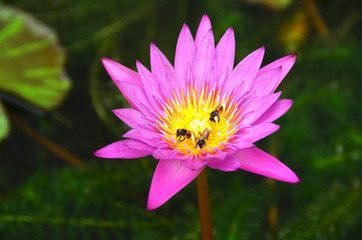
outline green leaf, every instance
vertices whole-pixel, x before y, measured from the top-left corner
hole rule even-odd
[[[297,212],[288,219],[287,223],[279,233],[278,239],[291,239],[295,240],[310,239],[349,239],[351,229],[358,228],[361,218],[361,204],[362,190],[361,185],[358,179],[354,179],[350,182],[340,183],[331,183],[329,187],[325,189],[318,194],[316,194],[315,200],[309,202],[305,210],[299,213]],[[353,239],[360,239],[360,236],[353,235]]]
[[[2,139],[6,137],[8,135],[10,128],[9,122],[6,115],[3,107],[1,101],[0,104],[0,144],[2,140]]]
[[[148,184],[141,184],[152,177],[148,174],[142,174],[139,181],[128,181],[139,173],[140,168],[138,163],[132,164],[127,163],[123,164],[114,163],[110,165],[106,162],[92,162],[81,170],[72,168],[65,168],[61,170],[49,169],[42,169],[33,174],[27,183],[20,186],[9,195],[4,196],[0,204],[0,231],[3,239],[24,239],[29,232],[40,230],[35,235],[40,239],[49,239],[49,231],[57,236],[78,236],[70,239],[93,239],[88,237],[81,237],[87,233],[93,236],[103,235],[106,237],[95,239],[104,239],[112,234],[112,230],[124,235],[131,230],[135,232],[132,239],[162,239],[163,231],[154,231],[155,228],[162,229],[172,228],[177,229],[178,225],[168,218],[154,212],[147,211],[145,198],[148,190]],[[20,227],[22,229],[21,234],[15,230]],[[146,233],[152,237],[139,236]],[[186,217],[181,220],[186,223]],[[59,237],[54,239],[64,239],[64,237]]]
[[[31,16],[20,11],[1,5],[0,13],[0,90],[16,96],[32,104],[45,110],[49,110],[60,104],[70,87],[71,83],[69,79],[65,74],[63,70],[64,62],[64,52],[62,48],[59,44],[55,32]]]

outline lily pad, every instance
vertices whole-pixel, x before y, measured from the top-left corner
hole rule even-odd
[[[17,97],[44,110],[49,110],[59,105],[64,98],[70,87],[71,83],[63,69],[65,56],[63,48],[59,44],[55,32],[51,29],[31,16],[18,10],[0,5],[0,90]]]

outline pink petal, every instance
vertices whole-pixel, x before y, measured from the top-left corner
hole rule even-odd
[[[231,156],[227,156],[226,158],[222,160],[218,159],[215,159],[208,161],[207,166],[211,168],[217,169],[223,171],[235,171],[239,169],[240,169],[240,164],[241,166],[239,159],[235,158]]]
[[[234,151],[237,150],[239,150],[247,148],[254,147],[254,144],[248,141],[243,141],[240,139],[238,139],[228,145],[230,145],[230,147],[233,147]]]
[[[101,58],[103,64],[105,68],[110,76],[116,83],[117,85],[117,81],[128,82],[136,85],[142,87],[141,79],[140,78],[137,72],[134,71],[120,64],[119,63],[107,58]]]
[[[281,66],[274,69],[272,69],[261,74],[257,77],[252,88],[252,90],[256,90],[255,95],[259,97],[273,93],[276,88],[276,86],[280,83],[280,79],[282,72],[282,68]]]
[[[132,128],[134,128],[142,125],[150,123],[143,117],[144,115],[140,112],[136,110],[129,108],[123,108],[119,109],[116,109],[112,110],[114,114],[129,126]]]
[[[208,79],[212,67],[215,66],[215,54],[214,39],[212,31],[210,30],[206,35],[197,50],[192,67],[192,71],[194,79],[197,88],[200,92],[202,86],[203,86]]]
[[[253,143],[273,133],[278,130],[281,126],[271,123],[262,123],[252,127],[248,127],[241,130],[236,134],[241,136],[238,138],[242,141]]]
[[[167,90],[170,94],[174,88],[178,85],[175,76],[174,68],[162,52],[152,43],[150,48],[151,50],[150,57],[151,55],[151,68],[152,72],[162,83],[163,87],[166,87]]]
[[[278,82],[276,82],[276,86],[275,87],[271,92],[274,92],[275,90],[290,70],[294,64],[295,63],[297,54],[295,52],[294,54],[288,55],[273,62],[267,65],[260,69],[258,76],[259,76],[265,72],[276,68],[280,66],[282,66],[282,72]]]
[[[195,54],[195,46],[193,38],[191,33],[187,25],[184,24],[179,36],[177,43],[175,57],[174,65],[176,74],[177,74],[178,79],[177,83],[179,83],[178,90],[186,88],[185,87],[185,83],[189,80],[187,79],[188,75],[188,68],[191,67]]]
[[[105,158],[137,158],[146,156],[151,155],[154,149],[154,148],[148,145],[141,142],[135,140],[127,139],[128,140],[124,140],[112,143],[100,149],[94,153],[95,156]]]
[[[187,167],[193,170],[196,170],[202,168],[206,165],[207,161],[204,159],[200,158],[195,156],[189,156],[187,160],[183,160],[183,164]]]
[[[218,150],[220,151],[210,154],[208,153],[204,155],[193,155],[195,156],[190,155],[183,161],[184,165],[192,169],[198,169],[205,166],[210,161],[218,160],[222,160],[226,157],[228,153],[224,151],[222,151]]]
[[[178,160],[188,160],[188,155],[182,154],[180,153],[176,150],[169,148],[157,148],[153,153],[153,157],[157,159],[170,159],[170,158]]]
[[[153,99],[155,98],[160,100],[164,100],[165,97],[163,93],[164,86],[161,87],[161,83],[159,79],[154,75],[145,67],[138,61],[137,60],[136,65],[139,73],[145,90],[146,89],[147,89],[146,93],[150,102],[152,103],[155,109],[159,109],[159,104]]]
[[[200,45],[207,33],[211,30],[212,30],[211,22],[208,16],[205,13],[202,18],[199,25],[196,35],[195,40],[195,45],[196,49],[198,49]]]
[[[182,161],[172,160],[160,160],[158,164],[154,173],[150,189],[148,200],[147,210],[154,210],[162,205],[183,188],[193,180],[204,168],[193,170],[185,166]]]
[[[281,93],[282,92],[277,92],[279,93],[270,94],[250,102],[244,108],[242,119],[244,115],[246,117],[241,121],[242,125],[247,126],[251,124],[261,116],[265,111],[269,109],[272,104],[277,101]]]
[[[256,125],[265,122],[272,122],[279,118],[281,116],[286,112],[289,110],[292,105],[293,101],[289,99],[282,99],[278,100],[265,112],[254,122],[253,121],[252,125]]]
[[[222,37],[217,45],[216,50],[216,79],[219,79],[227,70],[227,73],[231,71],[232,71],[234,63],[235,51],[235,38],[233,29],[230,27],[225,33]]]
[[[253,84],[258,72],[264,55],[265,49],[263,46],[250,54],[241,61],[229,75],[225,81],[222,87],[222,94],[226,92],[231,91],[237,88],[240,95],[251,89],[250,88]]]
[[[292,171],[286,166],[277,159],[265,152],[255,147],[253,148],[244,149],[240,151],[233,155],[234,157],[239,159],[241,164],[240,167],[241,169],[255,173],[261,175],[283,181],[291,183],[299,183],[300,181],[296,174]]]
[[[129,138],[143,142],[151,146],[156,148],[158,140],[154,139],[157,135],[155,132],[142,128],[136,128],[132,129],[123,135],[122,137],[127,138]],[[161,140],[161,137],[160,138]]]
[[[220,151],[217,151],[211,154],[207,154],[206,156],[201,155],[200,157],[201,161],[208,161],[214,159],[222,160],[227,156],[227,152],[219,150]]]
[[[139,87],[142,87],[141,79],[137,73],[112,60],[106,58],[102,58],[102,62],[105,68],[110,76],[126,99],[130,104],[133,108],[137,109],[137,107],[132,101],[129,97],[124,91],[118,83],[121,82],[125,82],[133,84]]]
[[[117,81],[117,86],[118,86],[125,97],[132,106],[135,106],[136,109],[138,109],[143,113],[149,115],[150,113],[151,112],[147,109],[152,109],[152,106],[148,98],[144,89],[138,86],[127,82]],[[147,108],[144,107],[146,106]]]

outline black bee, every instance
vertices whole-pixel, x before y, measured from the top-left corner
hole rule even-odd
[[[178,137],[178,141],[176,142],[180,142],[184,141],[187,137],[188,140],[191,136],[191,131],[184,129],[177,129],[176,132],[176,136]]]
[[[195,147],[196,149],[198,145],[201,148],[205,147],[206,143],[205,140],[209,140],[208,139],[210,132],[211,131],[207,128],[206,128],[203,133],[202,136],[200,132],[201,137],[198,140]]]
[[[220,121],[220,118],[219,113],[223,110],[223,106],[219,105],[215,110],[210,113],[210,117],[209,120],[213,122],[217,121],[215,119],[215,118],[219,119],[217,120]]]

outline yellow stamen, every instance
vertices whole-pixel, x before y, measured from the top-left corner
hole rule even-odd
[[[178,95],[175,91],[172,95],[172,99],[166,99],[166,103],[163,107],[163,111],[162,115],[158,115],[159,119],[156,123],[160,132],[164,132],[164,140],[168,143],[171,148],[178,150],[181,154],[196,155],[203,155],[216,152],[215,148],[221,150],[225,148],[226,143],[234,140],[230,137],[238,131],[236,126],[240,121],[240,110],[236,105],[231,96],[221,98],[219,89],[209,92],[210,87],[206,84],[201,90],[198,98],[198,92],[193,86],[189,85],[187,89]],[[178,141],[178,137],[175,136],[178,129],[185,129],[191,132],[191,137]],[[209,129],[210,133],[207,139],[204,139],[206,144],[202,149],[196,144],[201,137],[205,129]],[[219,112],[219,118],[215,116],[214,121],[210,121],[210,114],[219,106],[223,106],[223,110]]]

